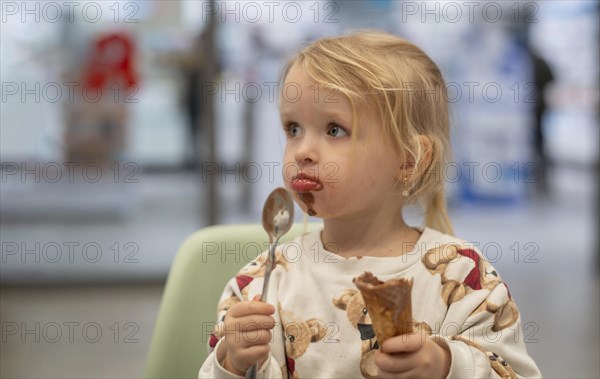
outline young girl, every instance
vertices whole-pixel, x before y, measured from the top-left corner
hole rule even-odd
[[[403,39],[385,33],[363,32],[352,35],[318,40],[291,59],[285,69],[280,104],[281,119],[286,136],[284,183],[304,212],[325,220],[322,231],[307,233],[278,248],[267,301],[257,301],[263,287],[265,253],[249,264],[227,285],[218,308],[218,323],[210,342],[211,353],[200,369],[199,378],[240,377],[254,364],[259,363],[258,377],[279,378],[434,378],[541,377],[539,370],[525,349],[519,313],[506,284],[473,246],[455,237],[445,207],[443,178],[439,174],[449,155],[449,116],[444,82],[438,67],[423,51]],[[412,301],[414,334],[394,337],[379,346],[363,299],[351,280],[368,270],[383,281],[394,278],[413,278]],[[410,227],[403,221],[402,206],[417,201],[425,208],[425,227]]]

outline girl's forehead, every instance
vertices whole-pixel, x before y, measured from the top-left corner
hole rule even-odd
[[[319,83],[312,77],[308,73],[304,68],[297,64],[296,64],[291,67],[286,76],[284,84],[284,87],[297,86],[305,87],[310,89],[314,92],[318,88],[322,90],[339,90],[340,86],[333,82],[329,83]]]
[[[322,84],[317,82],[311,77],[306,72],[303,68],[298,65],[293,65],[285,79],[280,95],[280,100],[282,113],[293,110],[310,108],[325,111],[352,112],[352,106],[349,99],[336,84]]]
[[[285,79],[285,83],[292,82],[306,81],[310,81],[315,82],[308,74],[304,68],[298,63],[294,63],[289,69],[286,75]]]

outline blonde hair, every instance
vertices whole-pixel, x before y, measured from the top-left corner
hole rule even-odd
[[[449,126],[449,113],[445,82],[437,65],[417,46],[399,37],[384,32],[362,31],[350,35],[317,40],[303,49],[288,61],[283,72],[283,81],[291,67],[298,64],[320,85],[337,90],[346,95],[352,106],[355,125],[358,103],[364,102],[380,115],[383,135],[414,165],[413,176],[407,186],[409,196],[404,202],[418,202],[425,211],[425,225],[448,234],[454,234],[451,222],[447,214],[444,187],[440,174],[441,170],[450,159]],[[419,136],[426,136],[431,142],[431,149],[426,151]]]

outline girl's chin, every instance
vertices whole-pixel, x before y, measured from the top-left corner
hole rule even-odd
[[[316,210],[314,206],[307,206],[304,204],[302,204],[301,207],[302,211],[306,214],[310,216],[319,216],[319,213],[317,209]]]

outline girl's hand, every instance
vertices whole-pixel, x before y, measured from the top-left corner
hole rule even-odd
[[[224,362],[224,368],[232,373],[243,376],[250,367],[255,364],[261,365],[268,357],[270,350],[268,343],[271,339],[271,330],[275,325],[275,320],[271,315],[275,312],[275,308],[270,304],[255,300],[260,300],[260,295],[257,295],[253,301],[243,301],[232,306],[227,313],[224,321],[223,332],[225,338],[223,342],[225,344],[227,351]]]
[[[450,352],[442,347],[431,339],[428,335],[418,332],[413,334],[396,336],[385,341],[380,350],[375,353],[375,363],[378,368],[378,377],[383,379],[388,378],[446,378],[449,371],[451,358]]]

